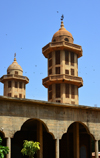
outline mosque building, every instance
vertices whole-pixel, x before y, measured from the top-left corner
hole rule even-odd
[[[40,151],[38,151],[34,158],[92,158],[92,148],[93,142],[95,147],[95,158],[98,158],[98,142],[100,139],[100,108],[95,107],[83,106],[79,105],[78,88],[83,87],[83,82],[82,78],[78,76],[78,58],[82,57],[82,47],[79,45],[73,43],[73,37],[71,33],[65,29],[62,18],[61,20],[61,26],[59,30],[53,35],[52,41],[42,48],[43,55],[47,58],[48,62],[48,76],[42,80],[43,86],[48,89],[48,101],[41,101],[29,99],[26,99],[26,84],[30,82],[27,76],[23,76],[23,70],[17,62],[15,54],[13,63],[9,66],[7,70],[7,74],[2,76],[0,80],[4,85],[4,95],[0,97],[0,135],[3,140],[3,145],[7,145],[9,148],[9,154],[7,154],[6,158],[27,158],[21,154],[21,150],[23,146],[23,140],[31,140],[40,142]]]

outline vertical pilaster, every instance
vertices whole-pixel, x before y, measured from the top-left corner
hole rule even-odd
[[[76,123],[75,122],[73,131],[74,135],[74,158],[79,158],[79,123]]]
[[[58,137],[55,141],[55,158],[59,158],[59,140]]]
[[[95,158],[98,158],[98,140],[95,140]]]
[[[43,158],[43,135],[42,122],[38,122],[37,127],[37,140],[40,144],[40,150],[38,152],[38,158]]]
[[[9,153],[6,155],[6,158],[11,158],[11,138],[9,136],[7,139],[7,142],[6,142],[9,149]]]

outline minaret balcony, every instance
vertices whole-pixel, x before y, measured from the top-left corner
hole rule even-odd
[[[62,42],[51,42],[47,44],[47,45],[42,48],[42,52],[45,57],[47,58],[49,53],[53,51],[60,50],[58,49],[63,50],[68,50],[77,54],[78,56],[78,58],[82,56],[82,47],[79,45],[78,45],[64,41],[60,41]]]
[[[19,80],[25,82],[26,84],[29,83],[29,79],[25,76],[15,75],[16,74],[11,74],[9,75],[4,75],[0,78],[0,82],[4,83],[6,79],[7,80]]]
[[[82,86],[83,86],[83,81],[81,77],[74,76],[65,74],[54,74],[56,75],[51,75],[43,79],[42,82],[45,87],[48,88],[49,85],[59,83],[65,83],[72,84],[78,86],[78,88]]]

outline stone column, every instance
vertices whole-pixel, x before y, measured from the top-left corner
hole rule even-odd
[[[55,158],[59,158],[59,140],[58,137],[55,141]]]
[[[79,158],[79,123],[75,123],[74,126],[73,130],[74,140],[74,158]]]
[[[7,139],[7,142],[6,142],[9,149],[9,153],[6,155],[6,158],[11,158],[11,138],[9,136]]]
[[[98,140],[95,140],[95,158],[98,158]]]
[[[43,135],[42,122],[38,122],[37,127],[37,140],[40,144],[40,149],[37,154],[38,156],[38,158],[43,158]]]

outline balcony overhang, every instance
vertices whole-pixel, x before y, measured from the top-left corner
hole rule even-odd
[[[47,44],[47,45],[42,48],[42,52],[45,57],[47,58],[49,53],[53,51],[60,50],[68,50],[77,54],[78,56],[78,58],[82,56],[82,47],[78,45],[64,41],[60,41],[62,42],[51,42]]]
[[[65,83],[72,84],[78,86],[78,88],[82,86],[83,86],[83,81],[81,77],[73,76],[72,75],[60,74],[59,75],[57,74],[55,75],[51,75],[47,77],[42,80],[42,84],[47,88],[48,88],[48,86],[55,83],[55,84],[58,83]]]
[[[6,80],[18,80],[24,82],[25,84],[29,83],[29,79],[25,76],[15,75],[16,74],[12,74],[8,75],[4,75],[0,78],[0,82],[4,83]]]

